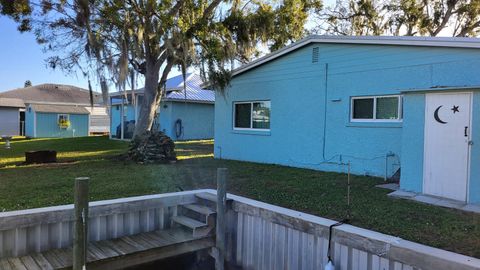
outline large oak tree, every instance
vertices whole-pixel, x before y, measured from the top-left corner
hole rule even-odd
[[[179,68],[185,73],[186,67],[195,66],[200,69],[216,89],[224,89],[228,84],[230,63],[246,62],[258,54],[257,48],[266,46],[274,50],[305,35],[304,27],[310,12],[321,8],[321,0],[109,0],[0,0],[0,12],[11,17],[18,22],[20,31],[34,31],[38,42],[55,55],[48,59],[49,66],[69,71],[79,67],[86,76],[94,74],[99,78],[104,98],[108,95],[107,85],[112,81],[121,89],[132,78],[131,74],[139,74],[144,77],[144,97],[136,127],[135,136],[151,128],[157,108],[163,95],[165,81],[173,68]]]

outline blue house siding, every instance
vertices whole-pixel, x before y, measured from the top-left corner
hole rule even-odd
[[[480,66],[480,54],[474,49],[377,45],[310,44],[234,77],[225,95],[217,95],[215,107],[215,157],[220,158],[250,161],[341,172],[346,171],[345,163],[351,162],[352,173],[388,177],[402,167],[402,188],[417,191],[422,190],[423,135],[425,94],[410,94],[403,97],[404,118],[402,122],[391,122],[387,123],[369,122],[350,122],[350,100],[352,96],[387,95],[400,95],[405,90],[445,86],[480,85],[480,77],[476,67]],[[266,132],[233,130],[233,101],[271,100],[271,130]],[[472,172],[470,195],[480,199],[480,168],[475,167],[479,172]],[[319,47],[319,62],[312,63],[312,47]]]
[[[165,121],[168,126],[166,126],[169,131],[169,136],[175,140],[209,139],[213,138],[214,132],[214,106],[211,104],[194,103],[174,102],[168,102],[167,105],[171,107],[171,113],[169,116],[169,122]],[[182,133],[178,138],[175,129],[175,124],[177,120],[182,120]],[[162,120],[162,115],[159,116]]]
[[[36,112],[36,137],[73,137],[88,136],[89,115],[85,114],[69,114],[70,126],[66,129],[61,129],[58,125],[58,113],[44,113]]]
[[[157,117],[158,129],[163,132],[168,136],[173,139],[175,139],[174,135],[173,126],[174,124],[172,118],[172,111],[173,109],[172,102],[167,102],[163,101],[159,107],[160,109],[160,113],[158,119]]]
[[[35,118],[35,112],[32,110],[28,108],[27,108],[25,112],[25,136],[28,137],[33,137],[35,136],[34,132]]]
[[[111,114],[111,119],[110,130],[112,138],[117,136],[117,128],[121,123],[121,105],[112,105]],[[133,105],[129,104],[128,105],[124,105],[124,111],[125,119],[126,121],[135,120],[135,108]],[[118,136],[120,136],[119,133]]]
[[[120,105],[113,105],[111,106],[110,115],[111,120],[110,123],[110,133],[112,137],[116,137],[117,135],[117,126],[119,126],[121,122],[121,117],[120,119],[121,111]]]
[[[159,107],[160,111],[159,117],[157,119],[157,128],[168,136],[175,140],[209,139],[213,138],[214,130],[214,108],[213,104],[186,102],[163,101]],[[112,105],[112,112],[111,131],[112,137],[116,137],[116,127],[121,124],[120,119],[121,112],[120,105]],[[135,111],[133,105],[124,105],[126,121],[135,120]],[[178,119],[182,119],[183,133],[180,137],[176,137],[175,127],[175,123]],[[116,106],[120,106],[117,111]]]
[[[403,155],[401,160],[402,168],[401,183],[402,187],[401,188],[408,191],[422,192],[423,186],[423,180],[419,181],[419,179],[423,179],[424,145],[425,108],[425,94],[410,94],[404,95],[403,132],[401,140],[402,150]]]

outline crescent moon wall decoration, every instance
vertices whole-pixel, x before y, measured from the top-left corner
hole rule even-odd
[[[441,106],[438,106],[434,113],[434,117],[436,121],[442,124],[446,124],[447,122],[441,120],[438,114],[438,113],[440,109],[443,105],[439,105]]]

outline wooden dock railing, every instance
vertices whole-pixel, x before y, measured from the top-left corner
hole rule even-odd
[[[229,194],[225,218],[225,260],[228,265],[234,265],[242,269],[257,270],[270,269],[323,269],[327,262],[328,230],[335,221]],[[88,238],[92,241],[113,239],[107,242],[106,249],[125,240],[114,240],[122,237],[132,238],[136,235],[143,239],[145,250],[151,243],[145,240],[146,234],[153,232],[155,238],[162,239],[167,236],[160,232],[167,231],[172,222],[176,220],[198,230],[199,234],[207,230],[198,224],[176,215],[182,211],[198,211],[206,215],[205,222],[211,224],[210,217],[214,212],[217,195],[215,190],[197,190],[183,192],[127,198],[90,203]],[[349,225],[342,225],[335,228],[332,240],[332,257],[336,270],[408,270],[412,269],[433,270],[451,269],[462,270],[480,269],[480,260],[470,257],[404,240],[400,238],[383,234]],[[73,205],[66,205],[44,208],[0,213],[0,269],[2,258],[13,257],[60,248],[72,247],[74,214]],[[210,236],[196,246],[191,242],[171,247],[166,254],[172,254],[179,248],[192,252],[200,248],[214,248],[215,242]],[[108,265],[101,264],[88,269],[114,269],[124,266],[122,262],[110,261]],[[166,258],[154,250],[150,252],[145,255],[151,260]],[[199,200],[205,202],[205,205],[198,205]],[[190,232],[190,239],[195,239]]]

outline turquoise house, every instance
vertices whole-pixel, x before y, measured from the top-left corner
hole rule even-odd
[[[231,83],[225,94],[218,94],[215,103],[215,158],[267,163],[329,171],[346,172],[348,168],[355,174],[400,179],[400,188],[405,191],[436,196],[467,203],[480,203],[480,40],[467,38],[311,36],[234,70]]]
[[[196,74],[190,73],[186,75],[185,84],[182,75],[176,76],[167,80],[165,87],[165,94],[158,109],[153,128],[161,131],[174,140],[188,140],[209,139],[213,138],[214,132],[214,106],[215,94],[213,90],[203,89],[203,82],[200,76]],[[110,95],[111,108],[110,131],[111,138],[124,139],[131,139],[134,131],[135,125],[143,100],[143,89],[133,91],[117,92]]]
[[[43,104],[26,104],[25,121],[25,136],[33,138],[52,137],[72,137],[89,136],[89,131],[90,116],[88,110],[81,106],[67,105]]]

